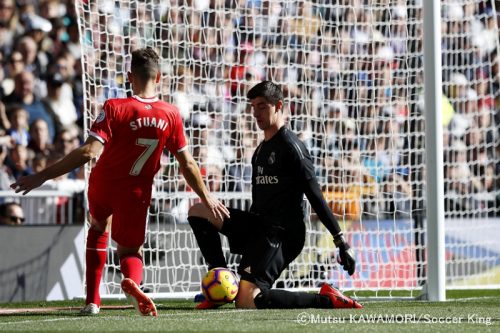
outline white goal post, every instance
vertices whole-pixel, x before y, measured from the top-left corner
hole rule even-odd
[[[500,285],[500,247],[496,239],[500,232],[500,143],[499,122],[500,74],[497,14],[494,0],[441,0],[440,57],[442,84],[435,87],[442,100],[440,104],[443,136],[443,184],[426,184],[426,115],[432,113],[424,96],[424,76],[436,74],[424,72],[423,49],[424,13],[422,0],[300,0],[145,0],[76,0],[81,39],[86,130],[93,121],[107,98],[124,97],[131,92],[125,78],[130,65],[130,52],[139,47],[153,46],[161,56],[162,79],[159,97],[178,106],[183,118],[191,151],[200,165],[211,190],[230,207],[249,208],[251,203],[250,180],[250,157],[261,138],[248,107],[245,95],[249,87],[263,79],[273,80],[284,88],[289,127],[305,141],[313,157],[317,175],[325,195],[357,255],[357,273],[351,278],[336,264],[336,253],[331,237],[311,213],[306,220],[307,238],[303,252],[275,284],[280,288],[315,290],[323,282],[329,282],[358,296],[371,295],[378,297],[419,296],[428,276],[426,253],[426,224],[427,192],[435,185],[443,190],[444,198],[440,198],[444,241],[445,279],[447,288],[489,288]],[[155,297],[188,297],[200,292],[200,279],[207,270],[186,219],[187,209],[197,198],[187,187],[172,156],[165,155],[155,182],[144,251],[145,269],[143,287]],[[116,254],[113,247],[109,252],[102,287],[103,297],[120,294],[121,275]],[[226,258],[234,269],[240,258],[230,254],[225,243]]]

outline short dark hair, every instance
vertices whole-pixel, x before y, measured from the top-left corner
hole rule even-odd
[[[254,99],[258,97],[263,97],[270,103],[275,104],[279,101],[283,101],[283,93],[280,87],[276,84],[270,81],[262,81],[250,89],[247,94],[247,99]]]
[[[8,202],[0,204],[0,217],[7,217],[7,212],[9,207],[13,206],[17,206],[21,208],[23,207],[18,203],[16,202]]]
[[[11,104],[6,106],[7,111],[5,112],[7,113],[9,117],[19,110],[25,110],[23,111],[27,113],[27,112],[23,105],[18,103],[13,103]]]
[[[138,49],[132,52],[131,70],[134,75],[137,75],[141,81],[146,82],[155,79],[157,74],[159,70],[159,55],[150,47],[146,48]]]

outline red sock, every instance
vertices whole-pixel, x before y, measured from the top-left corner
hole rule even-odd
[[[93,303],[99,306],[101,302],[100,297],[99,290],[103,269],[106,262],[106,252],[108,240],[108,232],[101,233],[91,227],[88,232],[86,248],[86,304]]]
[[[139,286],[142,280],[143,269],[143,265],[142,256],[138,254],[129,254],[131,255],[126,255],[120,259],[120,267],[121,271],[125,278],[129,278],[133,280]]]

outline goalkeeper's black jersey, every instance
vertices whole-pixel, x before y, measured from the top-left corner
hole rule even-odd
[[[338,224],[324,199],[315,176],[314,167],[308,151],[303,142],[291,131],[283,126],[271,139],[262,142],[256,149],[252,158],[252,211],[267,218],[274,223],[290,231],[303,229],[304,213],[303,207],[305,194],[313,208],[325,226],[329,229],[332,234],[337,234],[340,230]]]

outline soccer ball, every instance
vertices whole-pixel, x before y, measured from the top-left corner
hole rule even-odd
[[[206,299],[215,304],[220,305],[231,302],[235,299],[238,292],[238,281],[235,275],[231,271],[226,268],[214,268],[207,272],[207,273],[202,280],[202,291]]]

